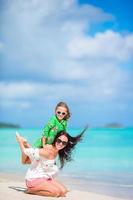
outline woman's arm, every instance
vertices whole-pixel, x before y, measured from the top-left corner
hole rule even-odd
[[[34,160],[38,160],[40,159],[39,150],[40,149],[36,148],[25,147],[25,144],[23,144],[27,141],[17,133],[16,136],[16,138],[18,142],[20,149],[22,153],[22,163],[25,164],[29,164]]]
[[[55,155],[54,149],[52,145],[45,145],[45,147],[40,149],[27,148],[26,149],[24,145],[25,139],[23,138],[18,134],[16,134],[16,138],[20,147],[22,154],[24,154],[30,156],[31,161],[33,159],[35,159],[33,158],[37,159],[39,159],[39,156],[42,156],[47,159],[54,159],[56,154]],[[35,157],[31,154],[36,154],[36,158]]]

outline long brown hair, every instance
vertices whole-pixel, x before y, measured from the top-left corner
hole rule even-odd
[[[68,105],[64,102],[60,102],[56,105],[55,110],[56,111],[58,107],[62,107],[66,108],[67,112],[67,114],[64,119],[66,119],[66,120],[70,118],[71,115],[70,112]]]
[[[54,147],[57,139],[58,138],[63,135],[64,135],[68,138],[68,142],[66,146],[63,149],[59,150],[59,152],[58,153],[61,166],[60,168],[62,169],[63,168],[65,163],[71,161],[72,159],[72,152],[76,144],[82,140],[84,132],[88,129],[88,126],[86,126],[82,132],[78,135],[74,137],[70,136],[67,132],[63,131],[59,132],[56,136],[53,143]]]

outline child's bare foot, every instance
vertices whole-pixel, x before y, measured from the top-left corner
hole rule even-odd
[[[21,136],[20,135],[17,131],[16,134],[16,138],[19,143],[20,141],[26,143],[27,143],[27,140]]]
[[[26,139],[21,136],[20,135],[17,131],[16,134],[16,138],[19,143],[20,141],[23,142],[25,148],[30,148],[30,144],[28,143]]]
[[[16,133],[16,139],[19,143],[21,141],[21,137],[17,131]]]

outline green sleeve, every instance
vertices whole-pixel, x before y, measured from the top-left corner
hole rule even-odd
[[[65,119],[63,123],[64,128],[65,132],[67,128],[67,121]]]
[[[55,126],[55,119],[56,118],[52,117],[43,129],[43,133],[42,136],[46,138],[50,137],[49,136],[49,133],[51,129]]]

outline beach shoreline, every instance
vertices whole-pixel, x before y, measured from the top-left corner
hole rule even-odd
[[[41,199],[43,198],[40,196],[38,196],[26,194],[24,192],[26,189],[25,183],[24,176],[23,174],[15,173],[0,173],[0,181],[1,193],[1,197],[0,199],[3,200],[9,199],[12,200],[17,199],[30,200],[30,197],[32,200]],[[76,181],[75,179],[66,177],[59,177],[59,180],[65,184],[68,188],[70,191],[67,195],[66,197],[60,197],[61,200],[82,200],[80,199],[89,200],[87,199],[96,200],[123,200],[126,198],[116,197],[115,197],[111,195],[101,194],[98,192],[94,192],[87,190],[87,187],[85,186],[84,190],[78,186],[81,184],[83,184],[83,180],[80,180]],[[47,200],[53,199],[53,200],[58,198],[48,197],[42,197]]]

